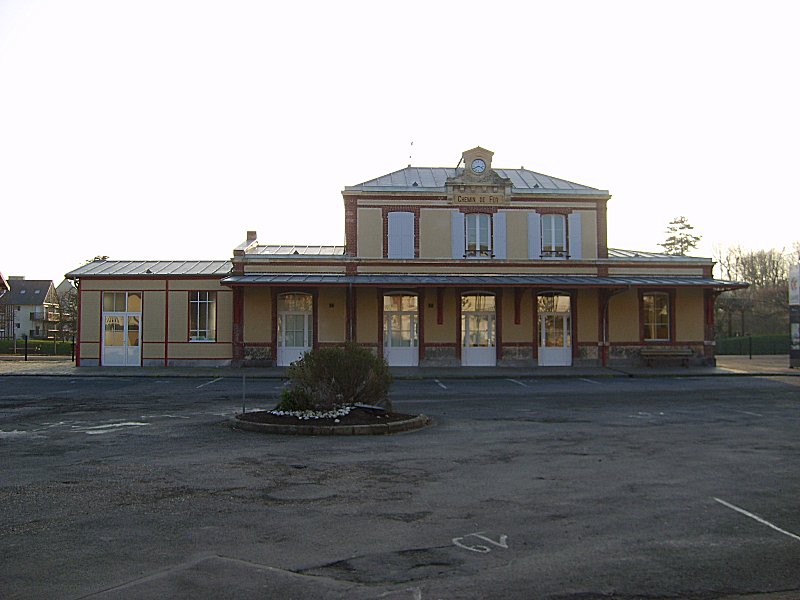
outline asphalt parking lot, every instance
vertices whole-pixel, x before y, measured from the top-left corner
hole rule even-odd
[[[482,598],[586,600],[597,598],[800,598],[800,377],[731,377],[534,379],[519,376],[493,380],[423,379],[396,382],[391,393],[396,410],[433,416],[434,427],[392,436],[343,438],[271,436],[230,430],[226,419],[243,408],[241,378],[7,377],[0,379],[0,598],[210,598],[433,599]],[[247,410],[272,407],[282,384],[278,379],[247,380],[243,398]]]

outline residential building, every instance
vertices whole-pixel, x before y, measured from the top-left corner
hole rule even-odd
[[[0,304],[3,316],[2,339],[22,339],[26,336],[30,339],[52,339],[55,334],[57,322],[59,318],[58,305],[58,300],[53,282],[45,280],[27,280],[21,276],[10,276],[7,281],[9,289],[7,293],[0,298]]]
[[[653,353],[680,357],[689,364],[714,364],[713,309],[717,294],[745,284],[713,279],[711,259],[612,249],[607,244],[607,192],[524,169],[493,168],[491,151],[478,147],[464,152],[457,168],[408,167],[344,189],[345,246],[283,246],[258,243],[256,232],[250,230],[229,261],[95,261],[66,274],[79,282],[79,362],[85,365],[288,365],[308,350],[353,341],[372,349],[394,366],[561,366],[641,363]]]

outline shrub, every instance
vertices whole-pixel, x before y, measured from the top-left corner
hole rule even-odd
[[[354,343],[348,343],[341,347],[322,348],[305,353],[301,359],[291,364],[288,370],[290,386],[282,396],[281,403],[308,404],[299,410],[332,410],[338,407],[360,403],[382,406],[391,411],[388,393],[392,380],[387,363],[369,350]]]
[[[313,410],[313,404],[310,398],[300,389],[291,387],[285,387],[281,392],[279,402],[274,410],[289,411],[300,411]]]

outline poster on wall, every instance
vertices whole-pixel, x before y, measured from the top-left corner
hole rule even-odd
[[[789,305],[800,305],[800,264],[796,264],[789,267]]]

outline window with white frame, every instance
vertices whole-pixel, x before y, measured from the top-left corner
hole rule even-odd
[[[465,216],[465,231],[466,249],[465,256],[468,258],[488,258],[492,257],[492,217],[490,214],[478,213],[470,213]]]
[[[542,240],[542,247],[541,256],[544,258],[566,258],[567,254],[566,219],[564,215],[558,214],[545,214],[541,216]]]
[[[189,293],[189,311],[190,315],[189,334],[190,341],[216,341],[216,292],[210,291],[195,291]]]

